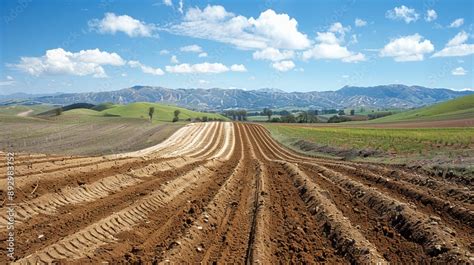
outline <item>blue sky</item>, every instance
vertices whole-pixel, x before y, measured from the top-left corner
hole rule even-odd
[[[396,83],[450,88],[458,90],[474,88],[474,46],[473,1],[375,1],[348,0],[334,1],[204,1],[172,0],[134,1],[102,0],[98,1],[59,1],[18,0],[1,2],[0,95],[18,92],[33,93],[78,92],[115,90],[136,85],[150,85],[174,88],[211,87],[249,89],[276,88],[288,91],[312,91],[335,90],[345,85],[367,86]]]

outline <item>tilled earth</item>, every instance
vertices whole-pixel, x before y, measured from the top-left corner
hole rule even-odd
[[[474,187],[449,180],[381,165],[305,157],[284,148],[274,141],[263,127],[255,124],[212,122],[187,125],[159,145],[136,152],[99,157],[68,157],[34,154],[17,154],[15,164],[16,211],[15,236],[15,263],[23,264],[52,263],[76,264],[91,263],[223,263],[388,263],[401,264],[424,263],[474,263]],[[6,254],[6,207],[2,205],[0,212],[0,237],[3,242],[1,249]],[[2,165],[0,185],[5,198],[6,168]],[[11,262],[5,254],[0,256],[0,264]]]

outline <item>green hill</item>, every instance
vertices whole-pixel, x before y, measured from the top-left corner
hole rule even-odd
[[[106,115],[117,115],[123,117],[137,118],[141,118],[148,119],[148,112],[150,107],[154,107],[155,109],[153,117],[153,120],[158,121],[170,121],[173,119],[175,109],[180,111],[179,120],[185,120],[189,118],[201,118],[205,116],[209,118],[227,120],[224,116],[214,113],[207,113],[194,111],[179,107],[161,104],[144,102],[138,102],[125,105],[115,105],[111,107],[100,112]]]
[[[468,95],[444,102],[430,106],[422,108],[404,112],[373,120],[374,121],[370,121],[374,123],[383,122],[393,122],[397,121],[436,120],[455,119],[470,118],[474,118],[474,95]]]
[[[108,102],[106,103],[102,103],[95,106],[90,109],[97,111],[102,111],[116,106],[118,105]]]

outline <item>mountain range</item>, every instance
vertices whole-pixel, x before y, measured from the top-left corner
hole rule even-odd
[[[196,88],[184,89],[173,89],[161,87],[145,86],[135,86],[114,91],[78,93],[70,93],[46,95],[29,95],[21,94],[21,98],[16,98],[12,96],[3,96],[0,100],[0,104],[4,105],[11,104],[13,99],[21,99],[25,103],[43,103],[65,105],[79,102],[96,104],[107,102],[122,104],[145,101],[167,103],[202,110],[219,110],[235,108],[256,109],[261,109],[265,107],[276,108],[312,108],[316,109],[369,107],[374,108],[411,108],[425,106],[474,93],[474,91],[457,91],[441,88],[433,89],[420,86],[410,86],[396,84],[368,87],[346,86],[336,91],[288,92],[276,89],[266,88],[255,90],[213,88],[209,89]]]

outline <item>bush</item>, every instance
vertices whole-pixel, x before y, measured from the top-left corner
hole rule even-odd
[[[207,122],[208,121],[208,117],[207,116],[203,116],[202,119],[203,122]]]
[[[328,123],[337,123],[351,121],[351,119],[347,117],[343,116],[339,116],[335,115],[330,118],[329,117]]]
[[[179,121],[178,117],[174,117],[172,120],[172,122],[176,122]]]
[[[378,113],[368,114],[368,119],[370,120],[379,118],[391,115],[394,113],[391,112],[376,112]]]

